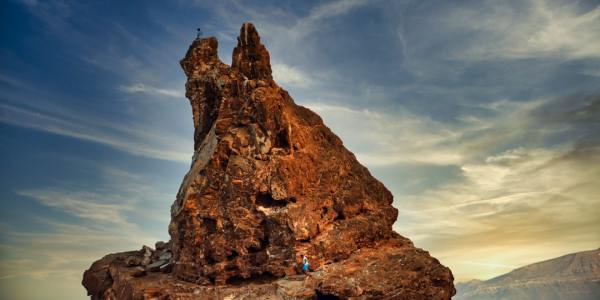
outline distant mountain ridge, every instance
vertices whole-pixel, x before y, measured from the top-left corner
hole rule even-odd
[[[452,299],[461,300],[524,300],[533,299],[556,300],[600,300],[600,249],[575,253],[521,267],[505,274],[486,281],[473,280],[468,282],[457,284],[457,295]]]

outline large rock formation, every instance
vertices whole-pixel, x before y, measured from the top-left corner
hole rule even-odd
[[[463,300],[510,300],[514,299],[531,300],[541,299],[548,300],[587,300],[600,299],[600,249],[587,251],[570,254],[553,259],[529,265],[516,269],[508,273],[486,281],[475,280],[457,285],[458,293],[456,299]]]
[[[195,132],[192,164],[171,207],[170,241],[153,252],[145,248],[140,251],[110,255],[95,263],[85,274],[83,284],[94,299],[112,298],[143,299],[163,296],[167,299],[291,299],[309,299],[317,297],[403,299],[449,299],[455,293],[451,271],[391,229],[398,212],[392,205],[392,195],[343,145],[342,141],[325,126],[318,115],[306,108],[295,104],[291,97],[272,80],[269,55],[253,25],[248,23],[242,26],[230,67],[218,59],[216,38],[196,39],[180,63],[187,77],[186,92],[192,107]],[[307,254],[313,272],[305,276],[295,274],[300,254]]]

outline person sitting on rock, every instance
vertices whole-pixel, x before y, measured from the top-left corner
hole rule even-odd
[[[309,264],[308,259],[306,255],[302,255],[302,266],[303,264],[302,271],[303,273],[307,273],[309,270]]]

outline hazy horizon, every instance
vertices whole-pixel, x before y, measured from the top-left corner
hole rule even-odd
[[[600,19],[600,5],[595,1],[419,1],[349,0],[327,1],[225,1],[179,0],[166,3],[159,1],[67,1],[8,0],[0,3],[0,158],[0,228],[0,299],[86,299],[80,278],[92,262],[109,253],[137,249],[168,238],[169,209],[190,163],[193,150],[192,113],[185,95],[185,76],[178,65],[196,34],[196,27],[219,40],[219,58],[229,64],[241,23],[253,22],[270,53],[274,79],[300,104],[316,112],[364,166],[392,192],[399,215],[393,228],[451,268],[456,282],[489,279],[528,264],[600,247]]]

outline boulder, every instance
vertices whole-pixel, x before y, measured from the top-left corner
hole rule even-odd
[[[169,263],[169,261],[167,260],[157,260],[147,265],[147,270],[151,272],[157,272],[161,270],[160,267]]]

